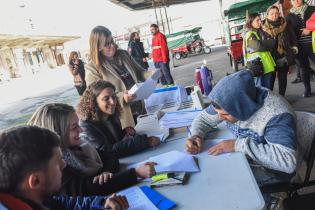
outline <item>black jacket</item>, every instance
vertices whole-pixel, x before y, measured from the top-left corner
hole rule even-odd
[[[84,177],[84,176],[68,167],[66,167],[63,172],[62,180],[63,178],[62,187],[60,194],[70,196],[81,196],[104,195],[108,195],[112,193],[116,192],[129,187],[137,183],[137,177],[135,169],[131,169],[114,174],[112,178],[108,181],[102,185],[97,184],[99,183],[93,184],[94,176],[88,177]],[[95,174],[95,176],[98,175],[100,174]]]
[[[277,38],[275,39],[276,41],[275,47],[271,50],[271,53],[275,61],[285,56],[288,62],[289,67],[290,66],[295,64],[294,60],[295,56],[291,48],[292,46],[298,47],[298,45],[296,37],[293,29],[289,22],[287,22],[287,24],[286,28],[283,33],[284,45],[285,54],[284,55],[280,55],[277,50],[277,42],[278,42]],[[268,39],[274,39],[271,35],[266,32],[265,33],[265,37]],[[264,20],[263,23],[264,25],[267,20]]]
[[[81,134],[85,140],[89,141],[93,145],[94,145],[99,152],[106,152],[114,155],[119,158],[134,154],[144,150],[144,149],[149,148],[149,143],[146,135],[126,136],[123,131],[118,117],[112,116],[108,118],[107,123],[111,124],[114,129],[115,134],[113,135],[106,125],[102,122],[80,121],[80,125],[83,130]]]
[[[251,29],[246,32],[247,33],[249,33],[249,31],[255,31],[259,37],[259,41],[256,36],[252,34],[247,41],[248,41],[247,47],[248,53],[261,52],[269,51],[270,53],[275,47],[276,41],[273,39],[267,39],[265,32],[260,29],[257,30]],[[246,35],[245,36],[246,38]]]
[[[311,16],[315,11],[315,7],[313,6],[308,6],[304,14],[304,20],[303,20],[295,14],[291,13],[287,16],[287,20],[293,28],[296,36],[297,38],[297,40],[302,41],[301,38],[301,33],[302,33],[301,29],[306,27],[306,22]],[[303,37],[303,40],[311,41],[311,35]]]
[[[145,69],[149,68],[148,67],[148,63],[147,62],[143,62],[143,58],[146,58],[148,55],[144,51],[143,43],[139,41],[130,41],[128,45],[130,54],[133,59],[141,66]]]

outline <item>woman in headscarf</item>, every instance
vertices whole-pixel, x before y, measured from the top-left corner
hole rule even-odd
[[[272,76],[271,81],[271,90],[273,90],[274,84],[276,77],[278,77],[279,85],[279,94],[284,96],[286,91],[287,83],[287,75],[289,70],[289,66],[294,64],[294,53],[296,54],[298,51],[296,38],[292,28],[288,24],[286,20],[282,17],[280,17],[280,13],[277,6],[270,6],[267,11],[267,17],[262,26],[262,28],[266,34],[267,39],[274,39],[276,42],[276,46],[271,52],[276,64],[275,72]]]
[[[207,132],[215,128],[219,123],[224,122],[227,128],[233,133],[235,138],[224,140],[216,145],[208,149],[209,155],[216,155],[228,152],[242,152],[248,159],[251,164],[252,171],[257,181],[258,185],[262,185],[275,182],[288,181],[294,176],[297,162],[296,117],[293,109],[287,101],[282,97],[265,88],[260,87],[256,87],[249,71],[243,70],[228,76],[219,81],[209,95],[211,105],[194,119],[191,130],[192,136],[186,143],[187,151],[194,154],[203,150],[203,141]]]
[[[310,97],[311,95],[310,74],[311,70],[310,68],[309,57],[314,63],[315,59],[312,49],[312,39],[311,32],[306,27],[306,22],[311,16],[315,11],[315,7],[307,5],[303,0],[291,0],[292,6],[290,13],[287,18],[288,21],[293,28],[298,41],[298,53],[296,59],[297,64],[301,69],[301,77],[305,88],[304,92],[303,97]]]

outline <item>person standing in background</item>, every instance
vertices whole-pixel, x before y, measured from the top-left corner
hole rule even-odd
[[[275,71],[272,75],[271,80],[271,85],[270,87],[272,91],[273,89],[276,78],[278,78],[279,90],[279,94],[284,96],[286,91],[287,83],[287,76],[289,69],[289,67],[295,64],[294,60],[295,56],[298,52],[297,42],[296,37],[293,30],[284,18],[280,16],[280,12],[277,6],[273,5],[267,9],[267,16],[262,25],[262,28],[266,35],[267,39],[274,39],[276,42],[276,46],[271,52],[276,64]]]
[[[307,5],[303,0],[291,0],[292,6],[290,13],[287,18],[287,20],[293,28],[298,41],[298,53],[296,59],[297,64],[301,69],[301,78],[304,84],[305,89],[304,92],[303,97],[311,97],[310,74],[311,74],[309,58],[314,62],[315,61],[315,57],[312,50],[312,38],[311,31],[306,28],[306,22],[311,16],[315,11],[315,7]]]
[[[70,73],[73,75],[74,79],[74,84],[80,96],[82,95],[86,88],[85,76],[85,72],[84,63],[79,59],[78,54],[77,52],[73,51],[70,54],[69,59],[69,63],[68,65]]]
[[[161,77],[161,81],[162,85],[170,85],[174,84],[174,81],[170,72],[169,61],[169,51],[167,45],[167,41],[165,35],[160,32],[157,24],[151,24],[150,27],[151,34],[153,35],[152,40],[152,56],[155,68],[159,68],[161,71],[162,76]]]
[[[147,70],[149,66],[147,61],[146,57],[148,57],[146,52],[145,54],[143,44],[140,40],[140,37],[138,32],[132,32],[130,35],[130,37],[128,45],[128,51],[130,55],[143,69]]]

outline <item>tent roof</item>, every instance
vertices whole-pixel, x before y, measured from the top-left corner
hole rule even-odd
[[[244,17],[246,16],[246,11],[248,11],[250,13],[254,13],[254,12],[258,13],[265,12],[269,6],[270,6],[276,2],[278,0],[246,0],[248,1],[244,1],[231,5],[229,9],[225,11],[225,15],[229,17],[229,19]]]
[[[195,2],[206,1],[210,1],[208,0],[109,0],[113,3],[117,5],[121,6],[130,10],[136,10],[153,9],[155,4],[156,8],[157,7],[162,3],[163,3],[163,5],[169,6],[179,4],[191,3]]]
[[[39,35],[41,36],[27,35],[18,35],[4,34],[0,34],[0,49],[11,48],[28,48],[37,47],[35,48],[46,46],[54,46],[63,45],[63,43],[80,38],[79,36],[47,36]]]

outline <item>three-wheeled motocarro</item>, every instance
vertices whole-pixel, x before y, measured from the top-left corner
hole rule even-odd
[[[168,48],[169,48],[172,54],[177,60],[187,57],[187,55],[192,54],[197,54],[204,53],[208,54],[211,52],[211,48],[205,44],[204,40],[201,38],[199,32],[201,31],[202,27],[197,27],[190,30],[186,30],[171,34],[166,35],[168,44]]]

